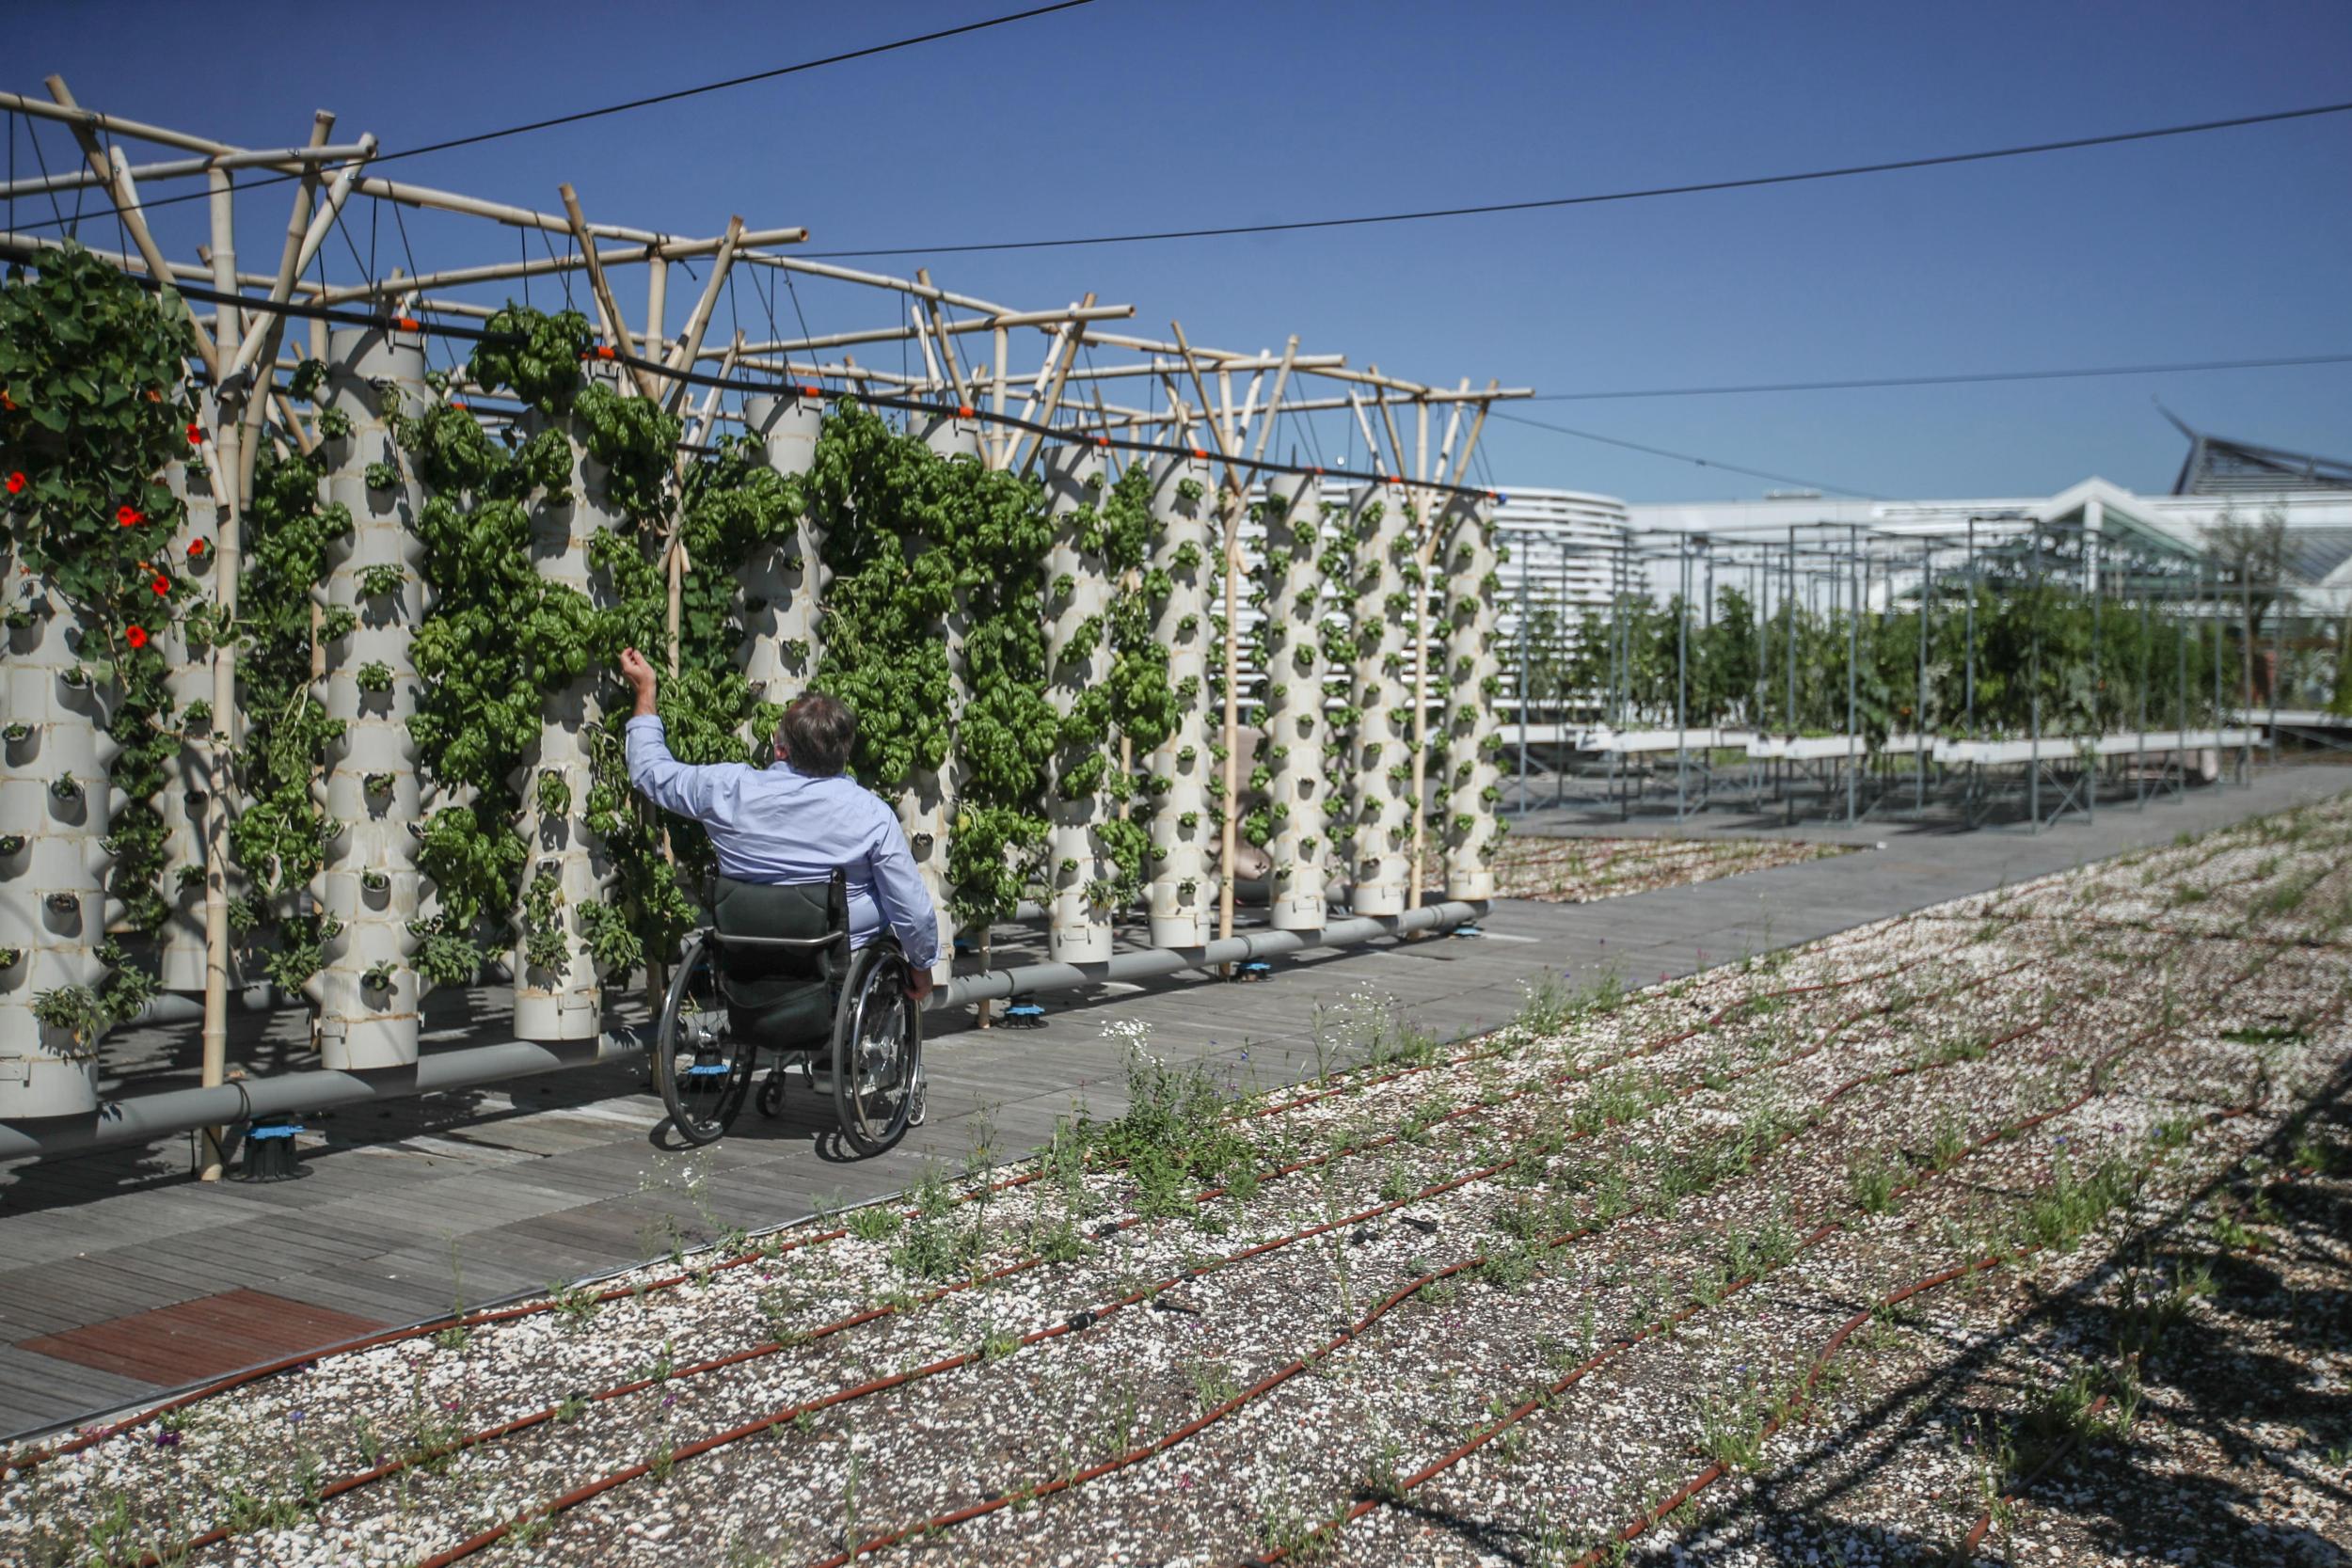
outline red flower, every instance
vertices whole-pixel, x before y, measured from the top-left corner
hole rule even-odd
[[[11,471],[5,482],[8,493],[13,495],[22,493],[27,483],[25,475],[21,471]]]
[[[200,445],[204,438],[204,434],[199,424],[192,422],[186,425],[186,437],[191,445]]]
[[[187,547],[187,554],[192,559],[200,559],[206,551],[206,543],[201,537],[191,540]]]
[[[149,634],[141,626],[132,625],[127,628],[126,639],[134,649],[143,648],[149,641]]]
[[[171,584],[167,578],[159,576],[153,579],[151,586],[154,593],[159,596],[167,596],[171,590]]]
[[[119,507],[116,515],[118,522],[121,527],[128,528],[135,526],[144,520],[142,514],[135,507],[126,504]]]

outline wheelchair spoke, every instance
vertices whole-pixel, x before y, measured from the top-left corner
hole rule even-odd
[[[707,1143],[723,1134],[748,1095],[756,1046],[737,1037],[708,952],[698,940],[689,944],[667,997],[656,1043],[655,1074],[676,1133],[690,1143]]]

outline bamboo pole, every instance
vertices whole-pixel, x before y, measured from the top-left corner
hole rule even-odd
[[[599,308],[608,339],[618,351],[626,352],[631,340],[615,300],[573,186],[566,182],[559,189],[574,237],[585,261],[594,297]],[[650,401],[660,402],[660,390],[649,372],[630,366],[630,378],[641,393]]]
[[[229,933],[227,785],[239,738],[234,638],[223,638],[213,647],[209,762],[205,770],[204,841],[205,979],[200,1043],[200,1085],[211,1088],[226,1082]],[[216,510],[215,558],[215,606],[222,626],[234,626],[241,562],[241,423],[232,388],[219,387],[214,451]],[[234,287],[233,193],[228,172],[209,175],[211,244],[215,276]],[[224,1128],[211,1127],[201,1133],[197,1173],[199,1180],[213,1182],[222,1176]],[[233,337],[240,327],[235,307],[223,306],[217,321],[224,338]],[[56,81],[52,91],[63,92],[63,84]]]
[[[742,218],[732,215],[704,287],[676,346],[664,362],[674,371],[684,371],[697,359],[719,296],[730,274],[742,228]],[[688,388],[683,380],[674,380],[669,389],[668,407],[681,404]],[[649,327],[649,342],[659,332],[658,319]],[[732,358],[737,351],[731,344],[727,356]],[[657,270],[666,270],[666,263],[656,263]]]
[[[1428,566],[1437,524],[1429,507],[1433,492],[1423,487],[1415,501],[1417,580],[1407,584],[1411,593],[1414,648],[1411,721],[1411,868],[1406,894],[1406,908],[1420,909],[1425,879],[1428,668]],[[1424,487],[1429,478],[1429,403],[1416,399],[1417,427],[1414,476]]]
[[[68,121],[94,173],[104,185],[151,278],[166,284],[173,276],[148,227],[139,207],[135,185],[129,177],[127,162],[110,161],[88,121],[75,117]],[[216,379],[220,371],[219,352],[213,339],[189,313],[188,325],[199,356]],[[53,74],[44,81],[57,106],[67,109],[79,108],[62,77]],[[234,288],[232,267],[229,288]]]
[[[1247,496],[1239,469],[1234,466],[1229,408],[1220,414],[1211,412],[1200,365],[1189,348],[1180,323],[1170,324],[1197,395],[1203,401],[1204,420],[1225,461],[1225,483],[1219,511],[1222,515],[1224,568],[1222,751],[1218,934],[1221,940],[1232,934],[1239,807],[1239,677],[1238,657],[1241,540],[1240,513]]]
[[[669,266],[667,261],[652,256],[646,262],[646,310],[641,343],[641,355],[648,360],[664,361],[663,341],[666,327],[666,304]]]
[[[0,107],[66,123],[88,134],[103,130],[115,137],[141,140],[287,173],[301,173],[301,162],[291,158],[277,160],[228,143],[81,107],[67,97],[55,103],[0,90]],[[537,230],[555,234],[577,233],[568,217],[404,182],[362,177],[356,188],[358,193],[412,207],[486,218],[510,227]],[[673,243],[667,235],[622,225],[597,223],[586,225],[587,233],[639,245],[665,246]],[[805,227],[766,231],[759,244],[794,244],[807,239]],[[761,255],[754,258],[771,265],[784,259]],[[875,279],[833,269],[860,282]],[[110,175],[96,182],[111,185]]]
[[[314,221],[310,209],[318,186],[315,166],[296,183],[278,274],[272,280],[268,300],[277,306],[286,303],[302,270],[310,263],[348,191],[359,162],[347,164],[329,187],[326,205]],[[224,384],[234,381],[254,364],[273,365],[289,319],[281,311],[261,310],[239,344],[237,356],[222,377]],[[241,392],[244,431],[237,481],[241,494],[250,494],[260,444],[261,427],[270,400],[255,394],[258,388],[246,388]],[[333,116],[323,111],[314,116],[312,138],[323,145],[333,125]],[[363,157],[373,154],[374,139],[372,134],[362,136]],[[266,371],[258,380],[266,384],[270,378]]]
[[[954,352],[951,340],[944,327],[944,316],[936,294],[924,297],[923,303],[945,366],[949,386],[955,390],[959,408],[971,408],[974,401]],[[917,282],[929,290],[930,283],[928,269],[917,269]]]
[[[1087,324],[1082,318],[1069,323],[1063,352],[1055,371],[1038,423],[1050,425],[1060,406],[1069,369],[1087,338]],[[1016,433],[1016,437],[1007,453],[1008,465],[1015,453],[1025,451],[1019,471],[1025,476],[1045,445],[1042,435],[1028,436],[1024,433]],[[1090,291],[1083,296],[1082,307],[1091,306],[1096,295]]]
[[[1002,311],[992,315],[944,321],[943,330],[951,336],[996,331],[1021,326],[1054,327],[1074,319],[1093,321],[1125,319],[1135,312],[1132,305],[1096,306],[1081,309],[1074,305],[1059,309],[1026,311]],[[912,325],[864,329],[748,344],[746,353],[759,355],[904,341],[921,335]],[[1045,357],[1049,362],[1058,344],[1049,344]],[[1073,379],[1086,379],[1088,373],[1073,372]],[[1041,381],[1035,395],[1042,395]]]
[[[205,174],[214,171],[281,165],[312,167],[320,164],[344,161],[358,154],[357,144],[332,145],[314,143],[301,147],[214,155],[128,166],[134,182],[143,184]],[[0,182],[0,198],[19,198],[107,184],[96,172],[86,169]],[[331,119],[329,111],[317,111]]]
[[[272,305],[282,305],[290,301],[295,280],[313,259],[337,218],[351,191],[363,161],[356,160],[343,166],[329,182],[324,201],[314,216],[309,211],[314,181],[307,178],[298,184],[280,267],[267,296]],[[223,381],[234,379],[258,363],[271,363],[287,317],[280,310],[261,310],[241,342],[234,358],[221,373]],[[370,133],[361,138],[369,157],[373,155],[375,137]]]

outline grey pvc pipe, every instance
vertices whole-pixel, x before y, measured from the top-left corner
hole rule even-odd
[[[1155,948],[1116,955],[1106,962],[1079,965],[1046,963],[957,977],[935,994],[934,1008],[1048,991],[1077,989],[1107,981],[1130,980],[1200,968],[1285,955],[1308,949],[1351,945],[1387,935],[1447,928],[1470,922],[1487,911],[1487,904],[1450,901],[1394,915],[1364,916],[1340,921],[1312,931],[1261,931],[1211,942],[1198,948]]]
[[[510,1042],[421,1054],[416,1064],[370,1071],[307,1070],[213,1086],[165,1091],[103,1104],[94,1117],[74,1117],[0,1125],[0,1161],[60,1156],[152,1141],[200,1127],[239,1125],[265,1117],[292,1115],[484,1085],[558,1070],[639,1059],[646,1046],[626,1027],[577,1043]],[[1185,949],[1151,949],[1120,954],[1104,962],[1080,965],[1045,963],[958,977],[934,994],[933,1009],[1280,956],[1316,948],[1354,945],[1384,936],[1449,929],[1485,914],[1486,903],[1450,901],[1391,916],[1366,916],[1335,922],[1316,931],[1258,931]],[[185,998],[159,997],[156,1002],[186,1002]]]
[[[0,1161],[52,1156],[149,1142],[199,1127],[241,1124],[262,1117],[289,1115],[475,1086],[571,1068],[638,1058],[644,1048],[631,1029],[608,1032],[596,1040],[563,1045],[514,1042],[422,1054],[414,1065],[366,1072],[314,1070],[280,1074],[213,1086],[148,1094],[102,1105],[96,1117],[0,1125]]]

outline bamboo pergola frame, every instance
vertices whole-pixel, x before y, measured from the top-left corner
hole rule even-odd
[[[383,377],[421,388],[441,330],[479,325],[508,293],[552,286],[596,323],[624,393],[657,401],[686,419],[690,451],[724,424],[762,437],[774,461],[792,462],[811,432],[753,386],[884,397],[915,432],[995,468],[1031,474],[1052,448],[1202,469],[1216,556],[1208,599],[1223,608],[1215,664],[1222,686],[1216,936],[1234,932],[1242,809],[1248,547],[1266,466],[1287,462],[1319,505],[1327,482],[1368,487],[1399,502],[1417,586],[1405,631],[1409,665],[1377,694],[1412,710],[1408,908],[1421,905],[1428,855],[1430,706],[1451,713],[1432,672],[1432,647],[1457,648],[1431,621],[1451,603],[1439,553],[1447,536],[1491,505],[1469,480],[1488,407],[1530,389],[1415,382],[1298,342],[1244,351],[1195,342],[1178,322],[1160,339],[1124,328],[1136,309],[1087,293],[1057,306],[1012,306],[937,285],[926,268],[903,277],[795,256],[804,227],[729,219],[717,233],[696,238],[609,221],[570,183],[548,211],[376,175],[374,136],[335,137],[337,116],[317,112],[304,140],[253,149],[84,106],[53,76],[44,96],[0,91],[0,111],[69,138],[82,161],[0,185],[12,215],[76,201],[79,220],[116,243],[91,251],[126,272],[186,291],[205,432],[201,476],[218,613],[235,615],[241,522],[262,450],[319,451],[322,433],[285,395],[283,381],[305,359],[331,359],[351,318],[382,323]],[[207,693],[216,722],[185,762],[204,803],[184,830],[202,856],[203,1084],[225,1082],[230,990],[228,813],[227,755],[242,742],[236,648],[224,642],[175,687]],[[1317,420],[1369,456],[1364,473],[1267,453],[1282,422],[1318,450]],[[420,214],[435,255],[496,230],[520,243],[516,259],[425,265],[411,246],[405,214]],[[283,234],[269,270],[241,269],[237,241],[258,209]],[[530,414],[469,385],[447,349],[449,384],[487,424],[522,422]],[[15,221],[0,232],[0,256],[25,260],[63,235]],[[674,669],[680,585],[694,567],[674,537],[666,554]],[[147,193],[200,178],[207,199],[149,211]],[[684,323],[672,330],[670,293],[681,277],[692,293]],[[382,265],[376,241],[389,214],[403,265]],[[332,691],[347,675],[321,645],[313,668]],[[220,1142],[209,1135],[199,1166],[206,1178],[220,1174]],[[351,230],[364,210],[372,238],[364,257]]]

